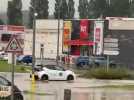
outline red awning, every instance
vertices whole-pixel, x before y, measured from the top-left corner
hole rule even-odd
[[[85,46],[83,45],[93,46],[95,43],[93,41],[89,41],[79,40],[70,40],[66,42],[68,45],[76,45]]]

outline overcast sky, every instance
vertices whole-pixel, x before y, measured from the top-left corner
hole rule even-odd
[[[6,12],[7,8],[7,2],[12,0],[0,0],[0,12]],[[55,0],[49,0],[49,12],[50,16],[52,13],[53,15],[54,9]],[[30,0],[22,0],[23,6],[22,10],[28,10],[28,9],[30,5]],[[75,2],[75,10],[76,10],[75,14],[75,18],[78,18],[78,12],[76,11],[78,11],[77,7],[78,5],[78,1],[80,0],[74,0]]]

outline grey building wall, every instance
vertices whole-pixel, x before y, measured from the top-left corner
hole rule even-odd
[[[119,40],[119,48],[120,54],[116,56],[111,56],[111,59],[114,59],[115,61],[124,65],[126,65],[130,67],[133,67],[134,69],[134,30],[129,31],[127,30],[108,30],[108,35],[111,35],[111,37],[116,38],[120,39]]]

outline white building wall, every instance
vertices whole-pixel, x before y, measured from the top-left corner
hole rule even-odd
[[[41,46],[39,45],[44,44],[44,58],[50,58],[55,59],[57,55],[57,41],[58,29],[57,31],[58,27],[58,21],[56,20],[37,20],[36,23],[36,39],[35,43],[36,41],[35,48],[35,54],[37,58],[40,58],[40,54]],[[24,45],[25,43],[24,49],[24,53],[25,55],[30,54],[31,56],[32,52],[32,37],[33,33],[32,30],[27,30],[25,37],[25,40]],[[63,26],[63,22],[64,21],[60,20],[60,31],[59,46],[59,55],[62,55],[62,40]]]
[[[24,54],[25,55],[32,55],[32,38],[33,34],[32,36],[33,32],[32,30],[25,30],[26,33],[24,37],[24,50],[23,48],[24,52],[23,50]]]

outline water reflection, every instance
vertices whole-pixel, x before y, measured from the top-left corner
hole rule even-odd
[[[134,90],[126,90],[116,89],[112,89],[108,88],[110,89],[76,89],[72,91],[72,99],[70,100],[134,100]]]

